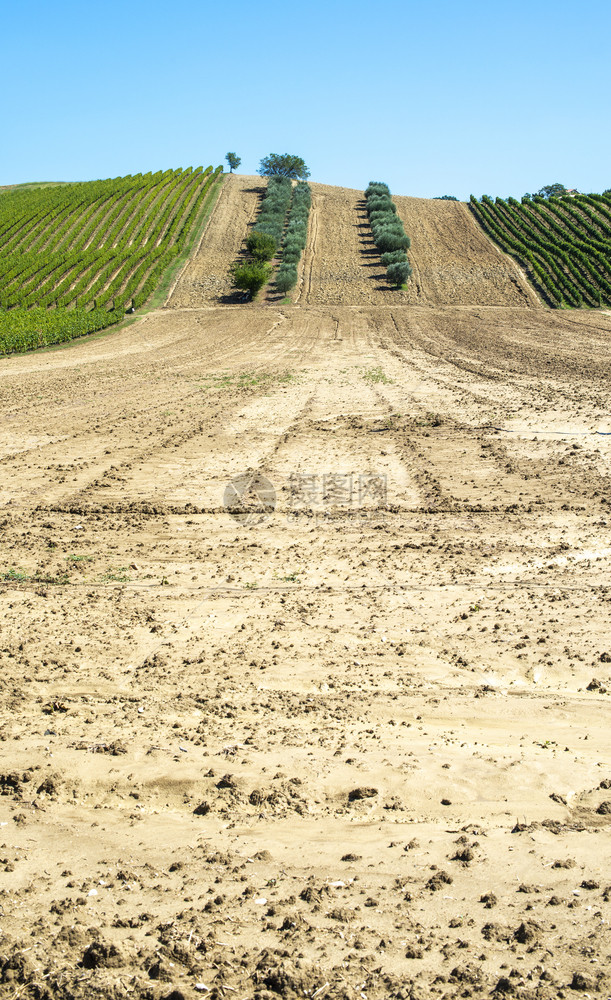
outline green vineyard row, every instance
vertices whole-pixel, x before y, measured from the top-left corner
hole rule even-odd
[[[611,304],[611,198],[607,195],[592,195],[561,196],[547,200],[541,197],[525,198],[520,202],[513,198],[493,200],[486,195],[479,201],[471,195],[470,207],[475,217],[489,236],[506,252],[515,258],[547,303],[553,307],[598,307]]]
[[[150,297],[167,269],[189,248],[213,185],[223,170],[199,167],[112,179],[5,193],[0,198],[0,354],[59,342],[106,327],[121,318],[127,308],[137,309]]]

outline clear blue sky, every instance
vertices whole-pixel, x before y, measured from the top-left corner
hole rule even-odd
[[[316,0],[304,5],[188,0],[170,4],[152,0],[108,0],[104,3],[23,1],[6,6],[2,18],[0,73],[3,101],[0,143],[0,185],[33,180],[85,180],[181,166],[219,164],[230,149],[242,157],[241,173],[256,173],[261,157],[272,151],[301,154],[311,169],[312,180],[362,189],[371,178],[387,181],[393,192],[427,197],[447,193],[466,199],[470,194],[519,195],[556,181],[588,192],[611,188],[611,159],[609,43],[610,2],[573,3],[544,0],[480,0],[421,2],[391,0],[379,6],[357,0]]]

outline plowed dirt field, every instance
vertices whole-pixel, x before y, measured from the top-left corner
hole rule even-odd
[[[0,363],[0,518],[2,529],[0,656],[0,992],[13,998],[331,998],[377,1000],[504,996],[549,1000],[579,991],[609,996],[611,766],[608,693],[611,689],[609,491],[611,413],[611,316],[527,308],[517,279],[515,307],[331,305],[195,307],[199,295],[225,294],[217,261],[238,251],[256,195],[245,188],[241,235],[237,223],[205,275],[199,253],[173,294],[182,307],[151,313],[120,332]],[[443,296],[444,283],[413,249],[425,294]],[[320,213],[312,274],[322,276],[320,247],[332,234]],[[232,513],[223,502],[252,487]],[[314,281],[303,286],[303,303],[320,293]],[[242,180],[234,178],[220,197],[229,199]],[[338,289],[353,266],[343,261]]]
[[[539,306],[538,299],[513,261],[499,252],[481,230],[464,203],[401,197],[394,198],[412,244],[408,254],[415,274],[404,291],[390,289],[373,243],[362,192],[350,189],[314,184],[308,246],[303,260],[303,280],[295,301],[312,304],[419,304],[437,306],[456,305]]]
[[[198,248],[183,272],[167,303],[170,308],[200,306],[205,303],[231,302],[236,300],[236,294],[232,286],[230,271],[232,264],[239,255],[250,224],[255,220],[266,185],[265,179],[255,176],[240,176],[232,174],[225,178],[222,190]]]

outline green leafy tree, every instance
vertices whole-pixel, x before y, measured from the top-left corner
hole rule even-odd
[[[277,247],[275,238],[270,234],[253,230],[249,235],[246,242],[247,248],[252,257],[260,261],[267,261],[272,259],[275,255]]]
[[[558,197],[566,193],[566,189],[564,185],[559,183],[556,183],[542,187],[537,194],[541,197],[547,199],[554,197]]]
[[[442,196],[435,196],[433,200],[441,200],[458,201],[457,197],[450,195],[444,195]]]
[[[236,152],[228,152],[225,158],[230,168],[230,172],[233,172],[233,170],[238,168],[241,163],[241,158],[237,156]]]
[[[307,167],[303,159],[293,154],[281,154],[273,153],[265,157],[260,161],[259,174],[263,176],[272,176],[277,175],[293,179],[300,179],[305,180],[310,176],[310,172]]]
[[[258,292],[268,281],[271,271],[269,263],[256,261],[251,261],[246,263],[235,265],[233,272],[233,282],[235,287],[249,292],[253,299]]]

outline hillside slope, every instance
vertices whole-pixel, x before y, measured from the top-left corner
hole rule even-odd
[[[303,285],[297,301],[313,304],[377,304],[382,305],[415,304],[440,306],[449,305],[538,306],[538,300],[515,264],[499,252],[476,224],[465,204],[406,197],[395,197],[399,214],[412,241],[409,257],[415,273],[404,292],[390,290],[373,244],[360,190],[312,184],[313,204],[308,247],[305,256]]]
[[[464,204],[405,197],[394,199],[413,243],[409,255],[415,272],[405,291],[390,290],[373,243],[362,200],[362,191],[313,183],[307,248],[300,264],[300,280],[294,295],[295,303],[318,305],[473,305],[538,307],[540,303],[516,264],[493,245]],[[200,246],[185,269],[167,303],[170,308],[191,308],[234,300],[229,269],[242,249],[250,224],[255,221],[265,183],[261,177],[232,175],[227,179]]]
[[[185,268],[166,304],[171,308],[195,307],[206,304],[217,304],[233,294],[230,272],[231,264],[239,254],[249,226],[254,221],[266,182],[262,177],[243,175],[229,175],[210,219],[199,247]]]

